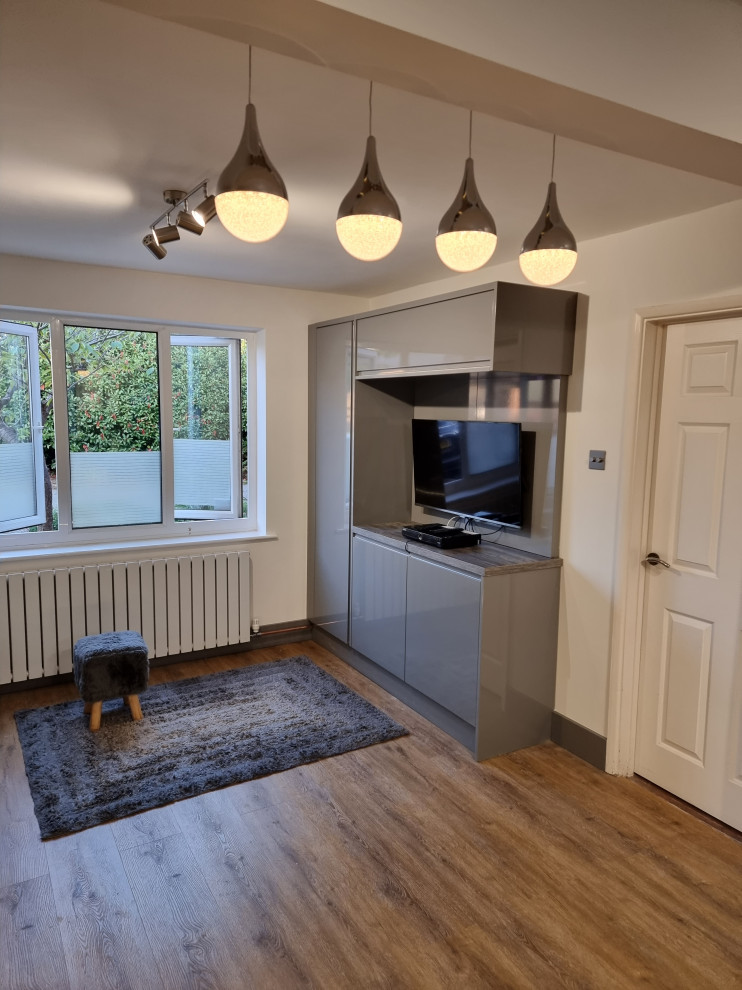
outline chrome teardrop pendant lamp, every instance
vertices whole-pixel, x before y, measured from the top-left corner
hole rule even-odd
[[[381,174],[376,153],[376,142],[372,132],[372,97],[373,81],[369,89],[369,131],[363,163],[357,179],[340,204],[336,222],[337,236],[344,249],[355,258],[365,261],[373,261],[385,258],[396,246],[402,233],[402,222],[398,205],[385,183]]]
[[[558,208],[554,178],[554,167],[556,134],[553,138],[551,176],[544,208],[535,225],[524,240],[519,258],[520,268],[528,280],[535,284],[543,286],[553,286],[567,278],[575,267],[577,256],[577,247],[576,240],[564,221]]]
[[[472,133],[472,110],[469,119],[469,153],[465,165],[463,180],[454,201],[441,220],[435,242],[437,253],[443,263],[453,270],[459,272],[473,271],[483,266],[493,255],[498,240],[494,218],[481,201],[474,177],[474,164],[471,155]]]
[[[284,227],[288,214],[289,205],[285,184],[267,156],[259,135],[255,108],[251,100],[251,84],[252,46],[249,46],[248,83],[248,101],[243,134],[236,152],[219,177],[215,202],[218,216],[225,228],[236,237],[247,242],[260,243],[275,237]]]

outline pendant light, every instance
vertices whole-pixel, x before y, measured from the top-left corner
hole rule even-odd
[[[217,183],[216,208],[220,221],[231,234],[242,240],[257,243],[268,241],[280,232],[287,220],[289,204],[285,185],[266,154],[259,135],[255,108],[251,100],[251,80],[252,46],[249,46],[248,77],[248,100],[243,134],[236,152],[221,174]]]
[[[463,180],[454,201],[441,220],[435,242],[437,253],[443,263],[453,270],[459,272],[473,271],[481,267],[492,257],[497,243],[496,226],[493,217],[481,201],[474,177],[474,164],[471,155],[472,133],[472,110],[469,116],[469,154],[465,164]]]
[[[372,132],[372,95],[373,81],[369,89],[369,132],[364,159],[357,179],[340,204],[336,224],[337,235],[343,248],[355,258],[365,261],[374,261],[385,257],[396,247],[402,232],[401,216],[398,205],[382,178],[376,154],[376,142]]]
[[[554,133],[553,138],[551,176],[544,208],[535,225],[524,240],[519,258],[521,270],[528,280],[537,285],[550,286],[557,284],[569,276],[575,266],[577,258],[577,247],[575,238],[563,220],[558,207],[556,193],[556,185],[553,179],[556,135]]]

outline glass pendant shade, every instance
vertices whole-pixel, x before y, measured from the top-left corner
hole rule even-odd
[[[240,143],[233,157],[219,177],[215,202],[219,219],[228,231],[241,240],[257,243],[269,240],[278,234],[286,223],[289,206],[285,185],[266,154],[259,135],[255,108],[250,102],[246,108],[245,126]]]
[[[367,140],[365,157],[359,174],[355,182],[340,204],[336,224],[337,235],[343,248],[355,258],[365,261],[374,261],[386,257],[396,246],[402,234],[402,225],[399,207],[383,180],[377,159],[375,138],[370,135]]]
[[[467,272],[477,270],[491,258],[497,243],[496,227],[493,217],[481,201],[474,177],[473,159],[469,157],[466,161],[462,183],[454,201],[441,220],[436,238],[436,249],[441,261],[454,271]]]
[[[575,238],[563,220],[558,207],[556,195],[556,185],[552,180],[549,184],[546,201],[542,212],[536,224],[524,240],[519,259],[520,268],[528,280],[537,285],[550,286],[557,284],[569,276],[574,268],[577,260],[577,247]]]

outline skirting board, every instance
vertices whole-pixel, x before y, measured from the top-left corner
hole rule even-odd
[[[600,770],[604,771],[606,762],[606,738],[556,712],[552,713],[551,736],[552,741]]]
[[[475,747],[475,728],[422,694],[319,627],[315,626],[312,629],[312,639],[363,674],[444,731],[473,752]]]

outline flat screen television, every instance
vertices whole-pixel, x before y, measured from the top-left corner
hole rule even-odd
[[[476,518],[480,520],[513,527],[522,527],[523,507],[523,485],[521,465],[521,427],[518,423],[412,419],[412,426],[415,503],[422,507]]]

